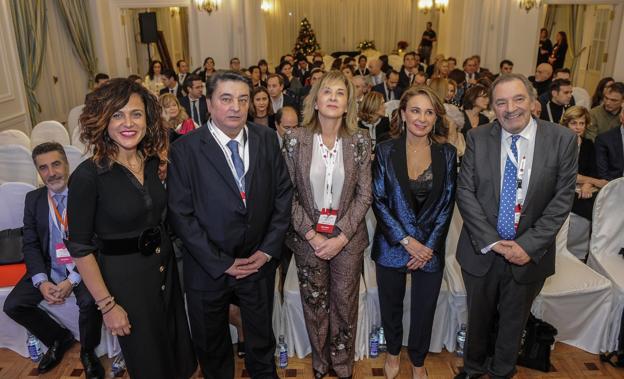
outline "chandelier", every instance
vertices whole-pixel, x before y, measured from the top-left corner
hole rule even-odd
[[[541,0],[518,0],[518,4],[520,8],[525,10],[528,13],[532,8],[540,6]]]
[[[200,11],[206,11],[209,15],[214,11],[218,10],[221,0],[193,0],[197,9]]]
[[[448,9],[449,0],[418,0],[418,9],[425,14],[432,10],[437,10],[443,13]]]

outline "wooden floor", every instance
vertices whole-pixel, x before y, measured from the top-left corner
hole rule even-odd
[[[624,378],[624,369],[616,369],[609,365],[601,363],[597,355],[593,355],[567,345],[558,343],[551,356],[552,368],[551,372],[547,373],[521,368],[514,379],[536,379],[540,378],[557,379],[568,379],[588,378],[597,379]],[[0,379],[13,379],[38,377],[36,371],[36,364],[7,349],[0,349]],[[438,354],[430,354],[427,359],[426,366],[430,379],[445,379],[452,378],[458,371],[462,364],[462,359],[445,351]],[[71,379],[84,378],[82,367],[79,358],[79,346],[77,343],[66,355],[62,363],[52,371],[39,377],[47,379]],[[375,359],[367,359],[355,363],[354,379],[364,379],[383,378],[382,366],[385,359],[381,356]],[[288,368],[279,370],[280,378],[312,378],[311,360],[309,356],[304,359],[290,359]],[[410,378],[411,370],[406,353],[403,351],[399,378]],[[244,369],[243,361],[237,358],[236,379],[249,377]],[[102,358],[106,371],[110,372],[111,359]],[[121,378],[129,378],[127,374]],[[198,374],[196,378],[203,377]]]

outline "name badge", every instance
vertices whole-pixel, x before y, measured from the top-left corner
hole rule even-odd
[[[316,226],[316,231],[320,233],[325,233],[329,234],[333,233],[334,228],[337,218],[338,210],[333,209],[329,209],[323,208],[321,211],[319,219]]]
[[[68,250],[64,244],[65,243],[57,243],[55,247],[56,257],[56,262],[59,264],[64,264],[62,265],[74,263],[73,262],[72,258],[70,255]]]

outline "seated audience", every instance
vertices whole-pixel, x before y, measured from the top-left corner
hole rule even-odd
[[[261,70],[259,66],[250,66],[248,70],[250,75],[249,75],[252,82],[252,88],[256,88],[262,86],[262,87],[266,87],[266,83],[263,83],[262,78],[262,74]]]
[[[464,114],[458,107],[450,103],[444,101],[445,115],[448,126],[448,137],[447,135],[448,142],[456,148],[458,157],[463,156],[465,149],[465,139],[463,134],[459,132],[459,131],[464,123]],[[437,78],[430,81],[429,86],[436,95],[442,100],[443,100],[448,96],[450,83],[449,85],[449,79]]]
[[[595,141],[596,159],[596,167],[598,179],[612,180],[624,176],[624,111],[620,110],[619,117],[619,127],[613,128],[597,136]]]
[[[241,64],[239,58],[235,57],[234,57],[230,59],[229,67],[231,71],[241,71]]]
[[[312,68],[307,59],[305,55],[299,54],[297,57],[297,64],[294,70],[294,76],[296,76],[303,85],[306,81],[311,72]]]
[[[456,69],[457,65],[457,61],[456,58],[452,57],[450,57],[447,59],[449,63],[449,72],[450,72],[455,69]]]
[[[499,67],[499,73],[494,77],[496,78],[501,75],[513,73],[513,67],[514,66],[513,62],[507,59],[505,59],[500,62]]]
[[[541,119],[555,123],[560,123],[561,118],[566,110],[574,104],[571,103],[572,97],[572,85],[570,81],[566,79],[554,79],[550,86],[550,99],[545,101],[541,97],[540,100],[542,112],[541,113]]]
[[[535,75],[529,76],[529,80],[536,89],[538,93],[538,96],[540,96],[544,93],[549,92],[550,88],[551,79],[553,71],[552,66],[548,63],[540,63],[536,68]]]
[[[260,69],[261,73],[261,81],[265,83],[266,83],[267,78],[269,73],[268,68],[268,62],[264,59],[262,59],[258,61],[258,64],[257,64]]]
[[[285,81],[283,76],[279,74],[270,74],[267,79],[267,89],[270,95],[273,113],[275,113],[284,106],[289,105],[294,107],[298,110],[298,103],[297,99],[289,94],[284,92],[284,83]]]
[[[186,112],[197,125],[202,126],[208,119],[208,110],[205,96],[203,94],[204,84],[199,76],[190,74],[185,83],[187,95],[180,98],[180,104],[185,108]]]
[[[184,96],[181,85],[179,85],[177,74],[172,69],[165,69],[162,74],[162,79],[164,86],[160,91],[160,95],[168,93],[175,95],[176,97],[180,97]]]
[[[178,83],[183,84],[189,74],[189,68],[188,64],[185,60],[181,59],[176,62],[176,66],[178,70],[177,77],[178,75]]]
[[[353,69],[350,65],[346,65],[344,63],[340,70],[350,81],[354,76],[354,71]]]
[[[250,103],[248,120],[249,120],[257,124],[269,127],[275,130],[275,121],[273,109],[271,106],[269,93],[267,89],[263,87],[255,87],[251,93],[251,103]]]
[[[361,104],[358,110],[358,127],[367,131],[371,138],[372,148],[374,149],[376,144],[386,140],[390,138],[390,121],[385,112],[385,105],[383,96],[377,92],[371,92],[364,96]]]
[[[369,70],[367,67],[367,57],[364,55],[360,55],[358,59],[358,64],[355,70],[355,75],[357,75],[366,76],[370,74]]]
[[[462,66],[465,78],[465,83],[466,81],[468,87],[469,86],[476,84],[478,76],[477,69],[477,62],[474,57],[470,57],[465,59]]]
[[[403,91],[401,87],[399,87],[399,73],[395,70],[391,70],[387,75],[386,79],[384,82],[374,86],[371,90],[379,93],[383,95],[384,101],[385,102],[392,100],[399,100]]]
[[[418,69],[416,66],[416,52],[407,52],[403,57],[403,64],[399,72],[399,86],[402,88],[409,88],[413,84],[414,80],[414,76]]]
[[[414,76],[414,80],[412,84],[412,86],[422,86],[426,85],[427,79],[426,75],[424,72],[418,71],[420,72],[416,72]]]
[[[624,101],[624,82],[615,82],[605,88],[602,104],[591,109],[590,113],[592,121],[587,130],[587,139],[595,140],[596,136],[609,130],[616,128],[620,125],[619,115],[623,107]]]
[[[193,121],[187,114],[185,109],[180,105],[179,98],[170,93],[166,93],[160,96],[159,102],[162,109],[162,116],[165,121],[167,121],[169,128],[169,136],[170,142],[174,141],[181,135],[186,134],[200,126]]]
[[[441,59],[436,61],[436,62],[433,66],[433,68],[431,76],[432,79],[439,78],[444,78],[444,79],[448,78],[449,70],[449,65],[448,60],[444,59]]]
[[[143,85],[143,81],[141,77],[139,75],[135,74],[132,74],[128,76],[127,79],[136,83],[139,84]]]
[[[311,88],[324,74],[325,72],[320,68],[317,67],[313,68],[309,76],[306,84],[304,87],[301,91],[301,98],[305,98],[308,94],[310,92]]]
[[[605,77],[600,80],[597,85],[592,97],[592,101],[591,106],[593,108],[601,104],[602,104],[604,94],[606,91],[606,87],[607,87],[616,81],[611,77]]]
[[[365,94],[366,86],[367,86],[366,81],[364,77],[360,75],[355,75],[351,80],[354,86],[355,90],[355,97],[358,108],[358,110],[360,106],[362,101]]]
[[[299,124],[299,121],[297,111],[294,107],[288,105],[281,108],[274,116],[277,133],[278,141],[281,148],[283,144],[284,136],[287,130],[297,128]],[[282,253],[282,258],[284,258],[286,246],[283,246]],[[286,272],[287,267],[283,268],[283,272]]]
[[[293,64],[286,60],[280,64],[279,71],[283,76],[285,80],[284,81],[284,88],[288,90],[297,96],[300,95],[300,92],[303,86],[299,79],[293,75]]]
[[[203,63],[203,69],[200,71],[196,73],[198,75],[202,82],[206,83],[212,75],[216,73],[215,62],[213,58],[211,57],[206,57]]]
[[[480,113],[488,109],[489,103],[489,97],[487,89],[479,84],[471,87],[467,90],[463,100],[464,123],[461,131],[465,137],[467,132],[473,128],[489,123],[489,118]]]
[[[109,82],[110,78],[108,74],[103,73],[99,73],[95,75],[94,79],[94,83],[93,90],[97,89],[103,85]]]
[[[455,94],[452,103],[459,106],[462,102],[462,99],[467,88],[468,88],[468,84],[466,81],[465,72],[459,69],[454,69],[449,72],[449,78],[452,82],[456,83]]]
[[[379,59],[371,59],[369,62],[369,75],[371,79],[373,87],[377,85],[382,84],[386,79],[385,74],[383,70],[383,62]]]
[[[39,307],[39,303],[45,300],[50,305],[64,304],[73,291],[79,310],[78,322],[80,333],[80,359],[85,370],[86,378],[104,379],[105,371],[94,351],[100,343],[102,316],[76,268],[75,264],[67,251],[64,241],[68,231],[66,211],[68,190],[69,164],[63,147],[55,142],[47,142],[34,147],[32,154],[33,162],[45,186],[27,193],[25,202],[22,250],[27,271],[23,278],[17,283],[4,302],[4,312],[13,320],[24,327],[48,348],[38,365],[38,373],[43,374],[51,370],[61,362],[65,353],[76,343],[72,332],[57,323],[46,311]]]
[[[158,60],[153,60],[150,65],[148,73],[144,80],[144,86],[151,92],[155,95],[158,96],[161,90],[164,86],[162,79],[162,63]]]

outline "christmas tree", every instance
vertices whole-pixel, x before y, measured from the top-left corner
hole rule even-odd
[[[320,46],[317,40],[309,22],[305,17],[300,23],[300,30],[293,51],[293,55],[297,56],[297,55],[301,54],[305,56],[310,55],[319,50],[320,50]]]

